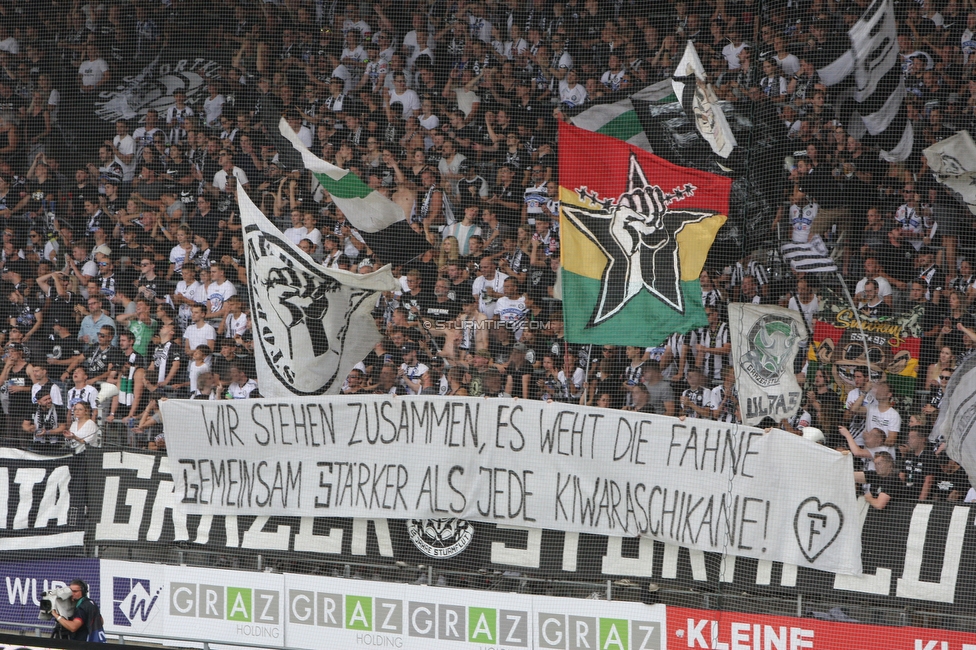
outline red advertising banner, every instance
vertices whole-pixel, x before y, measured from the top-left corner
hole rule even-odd
[[[853,648],[860,650],[976,650],[976,634],[912,627],[892,627],[767,615],[681,608],[668,606],[667,611],[667,647],[671,650],[689,648],[713,650],[846,650]]]

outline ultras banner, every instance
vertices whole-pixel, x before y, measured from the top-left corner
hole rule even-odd
[[[860,541],[853,526],[855,509],[851,459],[787,433],[695,420],[686,420],[562,404],[499,399],[364,396],[353,398],[255,400],[244,403],[168,400],[162,407],[176,491],[176,506],[185,514],[424,518],[452,517],[582,533],[651,538],[704,551],[716,551],[850,574],[860,573]]]
[[[738,394],[744,421],[751,425],[758,425],[765,417],[772,417],[775,422],[791,418],[799,408],[801,392],[793,370],[794,360],[807,336],[803,316],[797,311],[775,306],[740,303],[729,303],[730,340]]]
[[[388,578],[414,579],[419,563],[441,571],[486,570],[504,584],[524,573],[558,580],[603,582],[625,578],[638,585],[650,582],[714,592],[728,589],[793,600],[800,595],[825,595],[840,601],[854,597],[866,603],[899,607],[923,603],[927,610],[963,614],[976,609],[976,595],[965,577],[976,571],[976,525],[969,505],[894,503],[881,512],[859,502],[858,535],[864,540],[862,576],[842,575],[763,560],[700,552],[652,540],[546,530],[504,523],[475,523],[454,519],[368,519],[248,516],[186,516],[175,510],[170,458],[159,453],[126,451],[92,455],[89,470],[93,490],[102,493],[89,507],[88,544],[166,552],[174,547],[228,556],[261,554],[269,564],[302,560],[354,565],[387,566]],[[19,589],[16,574],[0,578],[7,582],[8,598]]]
[[[85,461],[83,456],[50,457],[10,448],[0,448],[0,552],[29,551],[34,558],[48,550],[81,552],[84,542],[84,516],[87,500],[85,477]]]

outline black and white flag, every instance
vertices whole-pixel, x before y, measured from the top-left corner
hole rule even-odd
[[[781,245],[780,249],[784,262],[788,262],[795,273],[816,273],[837,272],[838,268],[825,244],[818,235],[812,235],[808,242],[802,243],[787,242]]]
[[[259,210],[244,191],[238,190],[238,198],[243,229],[255,345],[255,359],[261,394],[266,397],[281,397],[338,394],[348,372],[370,352],[381,338],[371,314],[380,292],[401,289],[387,266],[366,275],[324,268],[290,242]]]
[[[849,134],[866,144],[876,144],[881,150],[881,157],[890,162],[906,160],[911,153],[914,135],[903,101],[907,92],[900,64],[894,6],[892,0],[874,0],[848,32],[850,48],[840,56],[817,70],[820,79],[827,87],[845,82],[849,86],[841,90],[836,101]]]
[[[672,86],[688,117],[695,125],[697,130],[710,146],[714,153],[724,158],[730,155],[737,143],[712,86],[707,80],[707,76],[693,42],[689,40],[682,58],[677,65],[672,80]]]
[[[731,361],[735,370],[735,380],[742,420],[747,425],[756,426],[766,417],[771,417],[777,422],[794,416],[800,405],[801,391],[793,371],[795,356],[802,351],[800,345],[807,337],[803,314],[796,311],[776,306],[741,303],[729,303]]]
[[[964,130],[934,144],[923,151],[929,168],[939,182],[948,187],[969,210],[971,214],[976,215],[976,144],[968,132]]]

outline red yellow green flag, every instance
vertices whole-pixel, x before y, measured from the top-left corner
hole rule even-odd
[[[567,341],[579,343],[649,346],[661,343],[674,331],[685,332],[706,324],[698,279],[712,243],[728,212],[731,180],[701,171],[680,167],[622,141],[562,123],[559,132],[559,175],[561,208],[562,292]]]

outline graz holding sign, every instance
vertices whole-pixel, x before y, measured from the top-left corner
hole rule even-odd
[[[449,517],[583,533],[630,537],[643,536],[682,546],[853,574],[861,571],[851,459],[786,433],[691,419],[687,420],[561,404],[499,399],[420,397],[404,399],[380,397],[254,400],[245,404],[171,400],[162,404],[169,456],[174,476],[176,505],[184,514],[409,518]]]

